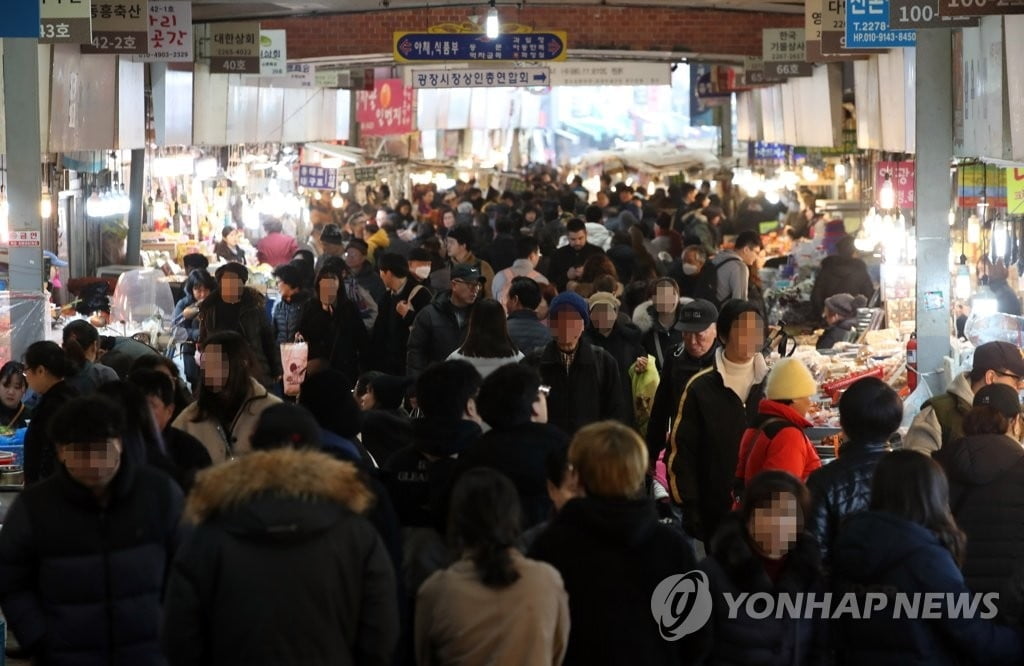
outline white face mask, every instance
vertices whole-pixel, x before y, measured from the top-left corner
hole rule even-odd
[[[698,267],[692,265],[685,262],[682,266],[682,270],[685,275],[690,276],[696,275],[699,271]]]
[[[414,275],[421,280],[428,278],[431,272],[431,266],[429,265],[417,266],[413,271]]]

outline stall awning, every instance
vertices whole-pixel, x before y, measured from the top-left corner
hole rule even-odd
[[[312,149],[329,156],[337,158],[352,164],[359,164],[365,161],[365,150],[352,146],[332,144],[320,142],[311,142],[303,144],[305,148]]]

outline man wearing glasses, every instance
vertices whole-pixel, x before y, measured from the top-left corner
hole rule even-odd
[[[485,280],[476,266],[465,264],[456,264],[451,271],[450,291],[441,294],[417,315],[410,332],[407,349],[407,375],[415,379],[429,364],[446,360],[451,353],[461,346],[465,338],[471,309],[480,294]]]
[[[962,423],[964,416],[972,407],[975,393],[985,386],[994,383],[1005,384],[1019,391],[1024,388],[1024,356],[1019,348],[1007,342],[997,341],[982,344],[975,350],[972,370],[958,375],[947,388],[946,392],[928,400],[915,418],[904,439],[904,447],[932,455],[949,442],[964,436]]]

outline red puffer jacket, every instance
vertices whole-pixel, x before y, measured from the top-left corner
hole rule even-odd
[[[740,492],[758,473],[767,470],[779,470],[787,472],[804,482],[813,471],[821,467],[821,461],[815,449],[803,431],[812,424],[787,405],[764,398],[759,404],[757,421],[744,432],[741,442],[736,471],[737,487],[734,499],[734,505],[739,502]]]

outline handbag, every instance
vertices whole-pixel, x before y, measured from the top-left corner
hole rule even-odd
[[[284,394],[288,396],[298,396],[305,377],[308,365],[308,344],[297,334],[293,343],[281,343],[280,350],[283,372]]]

